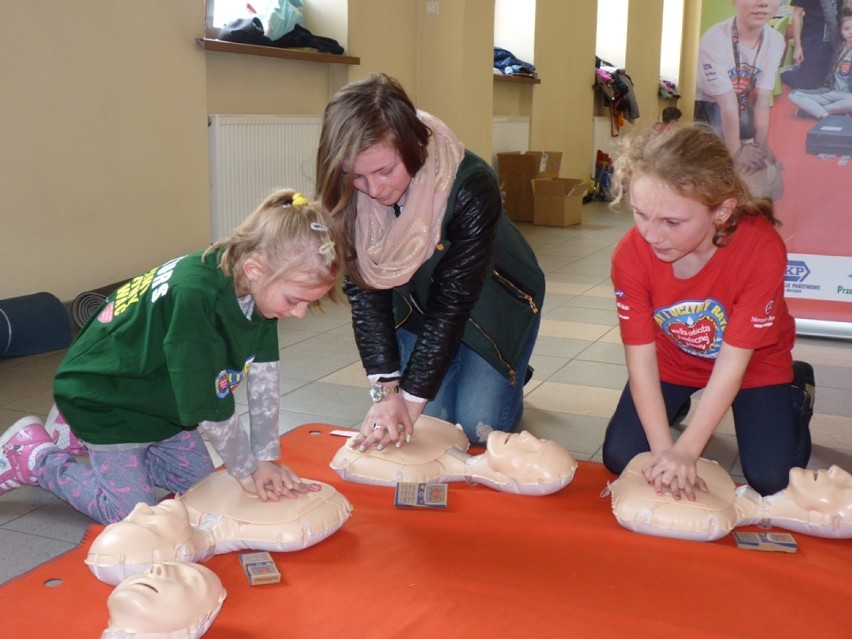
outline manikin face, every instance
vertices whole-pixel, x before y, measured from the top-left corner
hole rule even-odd
[[[193,533],[185,507],[175,499],[166,499],[153,507],[140,502],[124,520],[110,525],[96,538],[91,547],[91,553],[110,554],[126,554],[167,547],[176,546],[190,538]]]
[[[636,229],[661,261],[673,264],[683,259],[697,259],[705,264],[715,250],[713,243],[716,220],[722,221],[729,213],[714,213],[703,203],[675,192],[664,183],[651,177],[638,176],[631,182],[630,197]]]
[[[108,598],[107,604],[110,615],[109,628],[131,633],[172,633],[186,630],[185,637],[201,636],[194,631],[217,612],[226,593],[219,579],[209,568],[193,563],[171,562],[159,562],[146,571],[127,578],[118,585]]]
[[[391,144],[381,143],[365,149],[357,156],[354,165],[350,167],[346,162],[343,166],[343,172],[352,176],[354,188],[385,206],[391,206],[397,203],[404,204],[403,197],[408,188],[411,177],[395,148]]]
[[[493,431],[489,434],[486,445],[489,463],[491,468],[521,482],[532,482],[553,477],[563,476],[572,473],[576,463],[571,454],[555,441],[538,439],[529,432],[511,433]]]
[[[777,13],[782,0],[732,0],[737,12],[737,24],[739,28],[744,28],[757,29],[768,23]]]
[[[852,517],[852,474],[835,465],[826,470],[811,470],[800,468],[791,469],[789,475],[789,484],[784,492],[800,507],[827,515],[838,514]]]

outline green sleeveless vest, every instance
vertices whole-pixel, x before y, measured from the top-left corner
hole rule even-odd
[[[537,314],[541,311],[545,290],[545,280],[534,253],[518,230],[503,211],[499,220],[496,240],[483,290],[473,308],[464,331],[462,342],[471,348],[514,383],[517,375],[517,362],[537,322]],[[448,199],[442,224],[441,239],[434,253],[417,271],[409,283],[395,289],[394,306],[397,327],[419,334],[424,326],[424,317],[419,309],[425,308],[434,269],[450,248],[452,242],[446,238],[446,230],[453,213],[459,189],[471,175],[479,172],[492,170],[488,164],[470,151],[466,151]]]

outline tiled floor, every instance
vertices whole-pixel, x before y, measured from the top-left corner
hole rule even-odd
[[[605,426],[627,379],[609,279],[609,260],[613,245],[632,223],[629,215],[613,213],[602,203],[589,203],[584,208],[584,224],[566,229],[520,225],[534,248],[547,275],[547,292],[540,334],[532,360],[536,375],[526,388],[526,410],[521,427],[539,436],[563,442],[578,459],[599,461]],[[306,319],[281,321],[282,405],[280,420],[282,432],[304,423],[319,422],[348,427],[357,425],[370,405],[363,374],[352,337],[347,306],[330,304],[323,314]],[[77,545],[90,520],[38,487],[24,487],[0,496],[0,584]],[[817,389],[816,413],[811,424],[814,446],[810,467],[819,468],[835,463],[852,470],[852,342],[800,337],[793,355],[812,363],[816,369]],[[36,356],[0,360],[0,429],[22,417],[33,413],[44,418],[51,407],[52,376],[63,355],[63,351]],[[704,454],[728,467],[735,479],[741,481],[732,422],[728,417],[717,431]]]

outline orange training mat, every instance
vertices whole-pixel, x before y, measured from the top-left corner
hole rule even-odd
[[[451,484],[447,510],[396,509],[391,488],[344,483],[327,465],[344,440],[325,425],[305,425],[282,437],[283,459],[300,474],[333,485],[351,501],[355,511],[342,529],[320,544],[298,552],[272,554],[282,575],[282,583],[250,587],[235,553],[217,555],[204,564],[218,574],[229,592],[221,612],[204,639],[442,638],[560,638],[849,637],[852,594],[852,543],[848,540],[829,540],[795,534],[800,549],[794,554],[736,549],[732,535],[711,544],[643,536],[621,528],[611,513],[610,499],[598,496],[612,476],[599,464],[581,463],[572,484],[553,496],[539,497],[517,496],[459,482]],[[93,525],[80,547],[0,588],[0,619],[4,638],[98,637],[108,621],[105,602],[112,588],[94,579],[83,562],[89,544],[102,528]],[[61,586],[44,587],[48,579],[62,579]]]

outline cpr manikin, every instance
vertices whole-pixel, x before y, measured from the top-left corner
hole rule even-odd
[[[238,550],[298,551],[318,543],[337,531],[348,518],[352,508],[348,500],[330,485],[319,482],[320,490],[299,495],[293,498],[262,502],[258,497],[243,490],[232,476],[224,471],[209,475],[176,499],[165,499],[153,507],[140,502],[124,520],[108,525],[93,541],[85,561],[98,580],[115,585],[129,576],[148,569],[153,563],[165,561],[201,562],[216,554]]]
[[[415,433],[412,441],[398,448],[392,446],[379,451],[374,448],[361,452],[345,443],[332,459],[331,466],[344,480],[360,483],[391,486],[399,482],[441,482],[466,481],[485,485],[499,491],[527,495],[545,495],[553,493],[566,486],[573,478],[577,463],[568,451],[555,441],[542,440],[525,431],[515,434],[493,431],[488,436],[485,453],[478,455],[468,455],[469,442],[460,427],[432,417],[420,416],[415,425]]]
[[[852,538],[852,475],[837,465],[825,470],[790,469],[788,488],[773,495],[763,497],[747,486],[736,487],[727,472],[714,462],[699,459],[697,471],[707,484],[708,492],[696,491],[696,501],[684,499],[677,500],[668,492],[658,495],[653,486],[648,484],[641,472],[652,453],[641,453],[630,462],[618,479],[609,486],[614,514],[621,525],[636,532],[666,537],[711,541],[725,536],[736,526],[752,525],[771,526],[826,538]]]
[[[790,469],[788,487],[773,495],[762,497],[749,486],[742,486],[737,489],[736,503],[739,515],[739,524],[767,524],[810,535],[831,538],[852,538],[852,474],[833,464],[829,469],[812,470],[800,468]]]
[[[109,622],[107,629],[101,634],[101,639],[197,639],[205,633],[216,618],[226,597],[226,592],[219,578],[209,569],[198,564],[178,562],[157,562],[145,571],[127,578],[116,587],[107,599]]]

